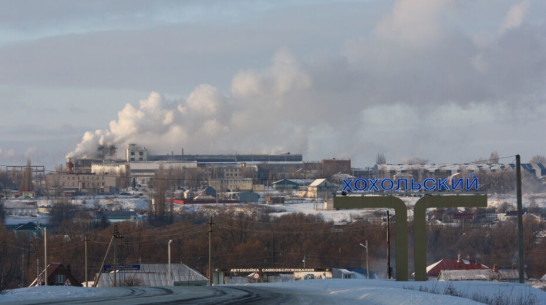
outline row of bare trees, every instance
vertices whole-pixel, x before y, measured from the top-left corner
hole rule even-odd
[[[381,274],[386,274],[386,228],[384,224],[376,224],[361,220],[339,227],[317,215],[290,214],[274,218],[256,206],[243,213],[226,207],[213,212],[213,268],[303,267],[304,256],[306,268],[320,268],[365,266],[364,249],[358,245],[368,239],[369,245],[370,270]],[[177,215],[173,224],[155,227],[147,223],[121,223],[118,229],[124,238],[117,241],[117,263],[166,263],[168,242],[172,240],[172,258],[174,262],[182,262],[206,274],[208,269],[208,235],[210,214],[197,212]],[[428,264],[443,258],[469,257],[489,266],[497,265],[502,268],[512,268],[517,261],[517,241],[515,223],[507,222],[494,227],[472,226],[459,227],[429,226],[427,236]],[[113,227],[102,228],[90,225],[76,218],[66,220],[59,227],[48,230],[48,254],[50,262],[58,262],[70,267],[75,276],[84,281],[84,239],[88,238],[88,259],[90,280],[98,272],[113,232]],[[43,238],[15,233],[0,227],[0,288],[12,288],[27,285],[33,280],[43,255]],[[546,240],[537,234],[545,229],[543,224],[526,218],[524,232],[525,236],[526,272],[530,277],[541,277],[546,271],[546,263],[543,259],[546,249]],[[114,264],[111,250],[106,263]],[[391,230],[391,241],[397,232]],[[412,252],[410,227],[410,258]]]

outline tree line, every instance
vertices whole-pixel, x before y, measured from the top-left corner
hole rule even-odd
[[[168,243],[172,239],[171,250],[172,262],[184,263],[208,276],[208,235],[212,216],[212,262],[214,269],[279,267],[292,268],[308,268],[365,267],[365,249],[359,245],[368,239],[370,269],[384,277],[386,273],[386,224],[381,222],[376,223],[360,219],[344,225],[337,225],[318,216],[297,213],[287,214],[279,217],[271,215],[267,207],[249,206],[245,211],[227,207],[222,207],[204,212],[183,213],[175,216],[174,222],[168,225],[154,226],[147,222],[136,223],[128,222],[120,223],[117,228],[122,238],[115,239],[116,262],[113,261],[113,247],[106,258],[106,264],[166,263]],[[452,227],[429,225],[427,229],[428,265],[442,258],[456,258],[459,253],[464,258],[478,259],[482,263],[490,267],[496,264],[501,268],[515,268],[517,261],[517,240],[515,222],[505,222],[493,227],[470,225],[462,227]],[[76,213],[73,218],[65,220],[56,227],[48,229],[48,261],[70,266],[73,274],[81,281],[85,279],[84,260],[84,240],[88,239],[88,277],[91,281],[98,272],[114,231],[113,225],[105,227],[87,218],[80,218]],[[36,270],[43,267],[44,237],[36,237],[11,231],[0,226],[0,289],[27,286],[36,276]],[[546,271],[546,262],[542,259],[546,253],[546,241],[537,234],[544,229],[544,225],[529,219],[525,219],[525,237],[526,271],[529,277],[541,277]],[[413,252],[412,229],[410,225],[410,270]],[[397,233],[392,224],[390,234],[393,242]],[[391,256],[395,251],[395,243],[391,247]]]

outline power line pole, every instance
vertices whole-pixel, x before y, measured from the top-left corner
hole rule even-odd
[[[104,257],[100,267],[98,275],[94,281],[93,287],[95,287],[97,286],[100,279],[101,273],[102,275],[102,270],[104,266],[108,253],[111,247],[112,243],[114,239],[114,236],[112,236],[108,246]]]
[[[21,282],[21,287],[24,287],[24,274],[25,276],[24,271],[24,253],[20,256],[22,257],[21,268],[22,275]]]
[[[279,251],[276,251],[276,240],[277,239],[273,238],[272,256],[272,262],[273,266],[275,266],[278,264],[276,263],[277,253],[281,254],[280,253]]]
[[[170,286],[171,272],[171,246],[172,240],[169,240],[168,245],[168,262],[167,279],[167,286]]]
[[[85,286],[88,287],[88,264],[87,247],[87,241],[89,240],[87,237],[87,235],[84,236],[85,254],[85,260],[84,264],[85,272]]]
[[[391,275],[390,256],[390,217],[388,209],[387,211],[387,242],[387,279],[391,279]]]
[[[37,286],[40,286],[41,283],[39,279],[40,269],[39,258],[37,258],[36,261],[36,272]]]
[[[367,279],[369,279],[369,269],[368,252],[368,239],[367,241],[366,239],[365,244],[360,243],[360,247],[361,245],[364,249],[365,247],[366,253],[366,265]]]
[[[516,168],[517,200],[518,222],[518,235],[519,257],[519,283],[525,283],[524,274],[524,258],[523,235],[523,223],[522,216],[523,212],[522,205],[522,196],[521,173],[521,169],[520,156],[519,153],[516,157]]]
[[[120,239],[124,237],[123,235],[119,233],[117,224],[116,226],[115,224],[114,229],[113,235],[114,239],[114,287],[117,287],[117,266],[118,268],[117,259],[116,253],[117,251],[117,239]]]
[[[243,229],[242,231],[243,223],[243,213],[241,213],[239,214],[240,218],[240,243],[242,243],[243,237]]]
[[[213,223],[214,225],[213,220],[212,216],[210,217],[209,228],[209,286],[212,286],[213,281],[212,268],[212,241]]]
[[[369,265],[368,248],[368,240],[366,240],[366,263],[367,275],[367,279],[371,278],[370,277],[369,272]]]
[[[48,286],[47,279],[47,268],[48,270],[47,261],[47,228],[44,228],[44,280],[45,286]]]

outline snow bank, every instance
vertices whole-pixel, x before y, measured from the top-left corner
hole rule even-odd
[[[466,281],[462,282],[440,282],[436,281],[420,282],[399,282],[387,280],[343,280],[335,279],[331,280],[313,280],[285,283],[251,284],[249,285],[262,285],[266,287],[275,287],[299,292],[303,295],[324,295],[326,304],[399,304],[403,305],[418,304],[443,304],[447,305],[484,304],[471,300],[475,298],[493,300],[500,298],[508,304],[529,304],[546,305],[546,292],[540,290],[527,285],[511,283]],[[522,301],[528,300],[530,302],[516,303]]]
[[[63,286],[40,286],[38,287],[31,287],[7,290],[0,294],[0,303],[21,301],[28,300],[40,300],[64,298],[77,298],[103,296],[117,296],[121,295],[123,291],[109,288],[94,288]]]
[[[390,280],[372,280],[362,279],[352,280],[331,279],[327,280],[310,280],[294,282],[265,283],[261,284],[246,284],[241,286],[256,286],[262,289],[276,292],[281,291],[288,291],[307,305],[309,299],[323,299],[322,304],[381,304],[398,304],[402,305],[427,304],[459,305],[484,304],[470,299],[478,297],[491,300],[502,300],[502,304],[525,304],[546,305],[546,292],[540,290],[527,285],[511,283],[467,281],[453,282],[440,282],[436,281],[420,282],[398,282]],[[127,289],[111,288],[92,288],[56,286],[10,289],[0,296],[0,303],[34,300],[42,300],[62,298],[76,298],[121,296],[127,293]],[[192,289],[187,287],[183,289]]]

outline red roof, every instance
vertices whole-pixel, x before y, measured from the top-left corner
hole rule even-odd
[[[430,265],[426,268],[427,276],[438,276],[441,270],[469,270],[490,269],[486,266],[478,263],[474,260],[454,259],[443,259]]]

